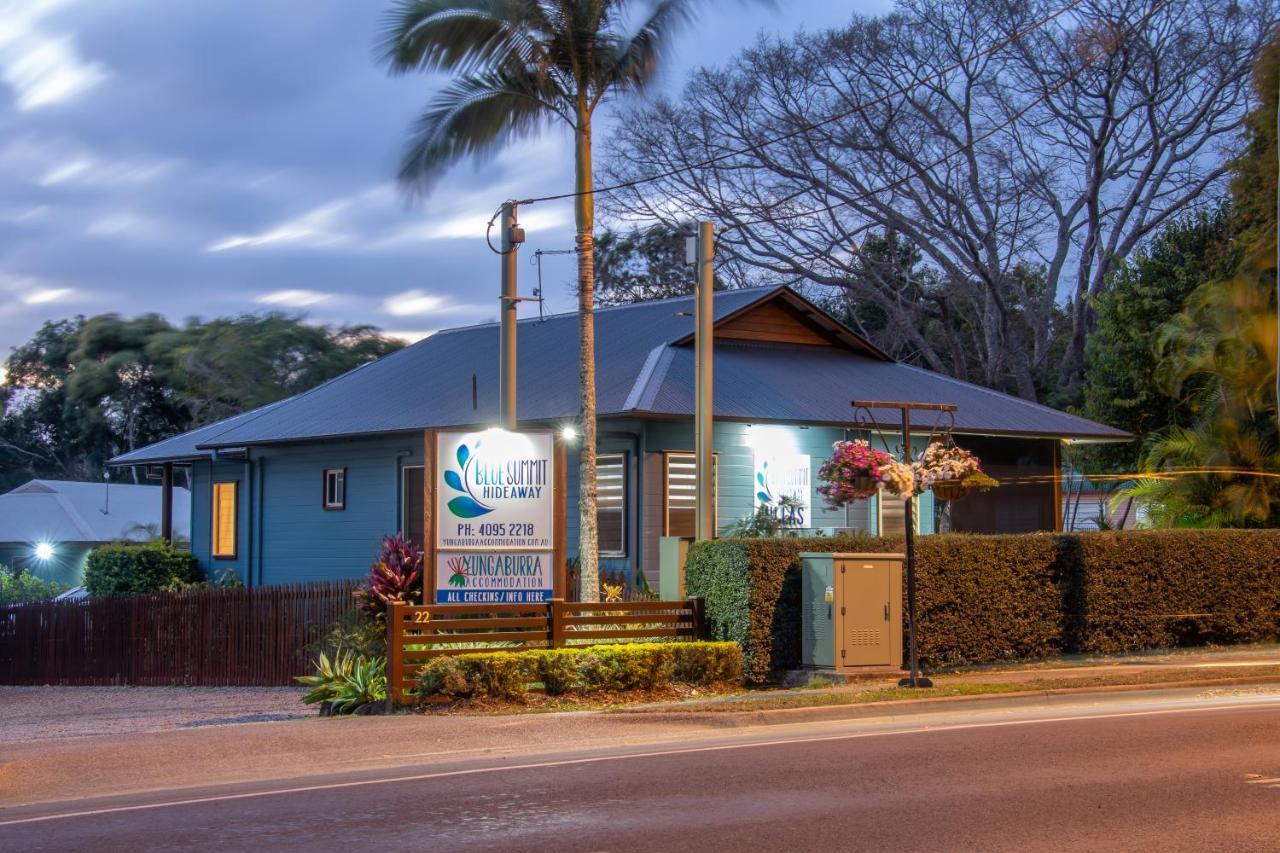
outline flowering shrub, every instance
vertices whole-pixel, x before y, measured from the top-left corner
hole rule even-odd
[[[864,440],[835,441],[832,457],[824,462],[817,475],[824,482],[816,488],[830,508],[842,507],[853,501],[867,498],[876,493],[884,478],[886,469],[896,464],[888,454],[872,447]]]
[[[401,532],[393,536],[384,536],[378,558],[371,567],[367,585],[355,593],[366,611],[375,614],[385,614],[390,603],[420,603],[422,594],[422,571],[423,553],[409,542]]]

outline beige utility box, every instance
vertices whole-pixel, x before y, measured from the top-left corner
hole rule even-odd
[[[887,553],[802,553],[802,662],[807,667],[847,673],[882,670],[900,670],[903,660],[903,628],[902,603],[904,555]]]

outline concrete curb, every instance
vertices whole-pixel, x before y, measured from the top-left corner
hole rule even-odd
[[[1157,692],[1174,689],[1202,688],[1280,684],[1280,675],[1265,676],[1241,676],[1211,679],[1186,680],[1157,683],[1042,689],[969,696],[932,697],[859,703],[855,702],[807,707],[732,711],[684,710],[626,710],[611,712],[618,717],[637,717],[660,722],[691,722],[710,723],[722,728],[735,728],[756,725],[770,725],[930,713],[950,708],[977,705],[997,705],[1002,700],[1017,701],[1036,696],[1050,698],[1141,692]]]

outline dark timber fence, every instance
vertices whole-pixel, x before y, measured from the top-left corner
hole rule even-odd
[[[203,589],[174,593],[0,607],[0,684],[272,686],[293,684],[293,676],[309,673],[308,647],[323,637],[332,622],[355,610],[355,581],[233,589]]]

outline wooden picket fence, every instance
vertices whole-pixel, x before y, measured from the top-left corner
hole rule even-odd
[[[706,623],[702,598],[679,601],[644,601],[584,603],[555,600],[546,603],[505,604],[392,605],[388,622],[388,686],[394,702],[409,702],[419,668],[435,657],[473,653],[586,646],[604,643],[662,640],[698,640],[706,637]]]
[[[202,589],[163,594],[18,605],[0,607],[0,684],[271,686],[294,685],[293,677],[311,671],[307,648],[320,641],[334,621],[354,611],[356,581],[228,589]]]

